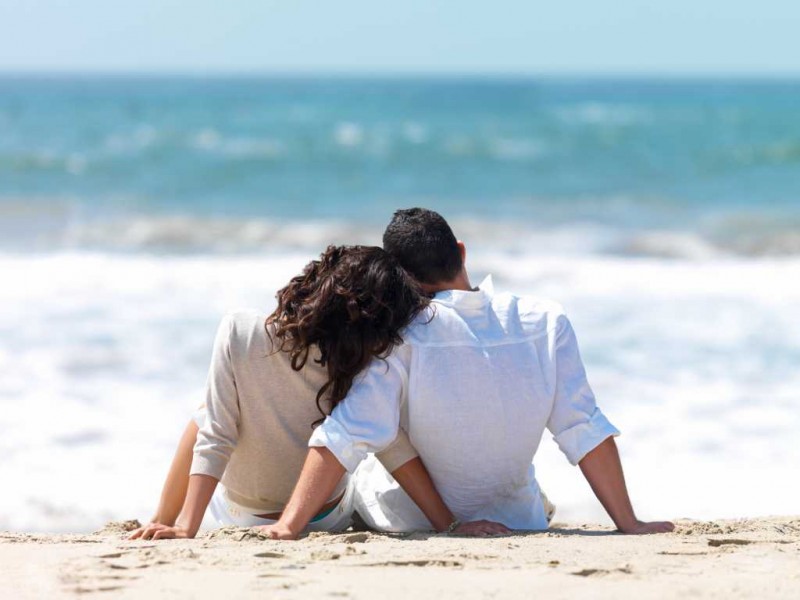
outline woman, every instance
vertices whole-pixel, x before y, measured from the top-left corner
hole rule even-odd
[[[249,527],[273,524],[280,516],[301,469],[312,430],[346,395],[354,378],[375,357],[386,356],[401,339],[400,332],[428,304],[416,285],[392,257],[378,247],[330,247],[278,292],[278,308],[268,317],[248,312],[236,312],[224,318],[215,341],[205,404],[185,430],[164,487],[159,507],[150,524],[135,531],[130,537],[148,539],[195,537],[208,506],[219,524]],[[436,529],[481,534],[503,531],[489,523],[459,524],[438,496],[417,454],[403,433],[378,457],[418,504]],[[312,530],[341,530],[349,527],[354,491],[347,475],[307,529]]]

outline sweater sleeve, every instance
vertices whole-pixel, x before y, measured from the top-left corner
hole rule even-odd
[[[206,389],[205,418],[198,432],[190,473],[208,475],[220,480],[238,440],[240,416],[239,399],[233,372],[231,356],[231,339],[233,331],[233,319],[229,314],[222,321],[218,329],[213,349]]]
[[[376,454],[376,458],[380,461],[386,470],[391,473],[402,466],[407,462],[419,456],[416,450],[412,444],[405,430],[400,428],[397,436],[393,442],[384,450]]]
[[[583,457],[610,436],[616,436],[620,433],[607,419],[597,406],[595,397],[589,385],[579,352],[577,341],[572,327],[567,317],[562,315],[558,319],[555,344],[556,380],[554,405],[547,425],[559,447],[573,465],[578,464]]]

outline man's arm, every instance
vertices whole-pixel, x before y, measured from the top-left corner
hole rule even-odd
[[[442,499],[421,459],[417,457],[408,461],[391,473],[394,478],[422,511],[437,532],[447,532],[457,520]],[[488,535],[507,534],[512,531],[500,523],[482,520],[470,522],[460,523],[450,532],[462,535]]]
[[[289,501],[278,522],[274,525],[259,527],[274,539],[295,540],[333,493],[345,470],[332,452],[325,447],[311,447],[308,454],[296,486]],[[419,458],[414,458],[391,473],[409,495],[417,504],[438,531],[447,531],[456,520],[437,492],[427,471]],[[464,535],[488,535],[509,533],[509,529],[501,524],[488,521],[475,521],[461,524],[452,531]]]
[[[412,500],[421,510],[436,531],[457,533],[463,535],[483,535],[502,534],[511,532],[503,524],[486,521],[479,521],[467,523],[460,523],[444,502],[437,490],[429,473],[405,431],[401,428],[395,441],[388,447],[374,455]]]
[[[385,360],[375,359],[353,385],[347,396],[314,432],[309,441],[310,449],[294,491],[281,517],[275,525],[261,528],[277,539],[295,539],[330,497],[345,471],[353,472],[369,452],[382,452],[398,439],[401,400],[408,381],[409,348],[400,346]],[[439,497],[420,460],[403,471],[404,463],[394,470],[407,485],[415,486],[410,495],[420,506],[433,524],[441,525],[447,521],[442,530],[447,530],[455,519]],[[499,533],[494,523],[490,529],[477,528],[472,532],[464,525],[465,530],[459,529],[459,533]],[[420,467],[428,481],[416,481],[415,473]]]
[[[596,496],[620,531],[627,534],[642,534],[671,532],[675,526],[670,522],[642,522],[637,519],[633,510],[626,486],[620,459],[616,444],[613,437],[609,437],[585,455],[578,464]]]
[[[309,448],[306,460],[295,488],[279,520],[274,525],[257,527],[268,533],[274,539],[295,540],[311,520],[320,510],[333,493],[337,484],[345,473],[345,469],[332,452],[326,446]]]
[[[315,429],[309,441],[310,448],[295,488],[277,524],[258,528],[269,533],[274,539],[295,539],[330,497],[345,471],[353,472],[369,452],[378,452],[390,446],[398,434],[401,397],[407,381],[407,354],[401,345],[386,360],[374,359],[364,372],[354,383],[345,399],[340,402],[320,426]]]
[[[564,314],[558,316],[555,346],[556,380],[554,405],[547,425],[559,446],[572,464],[578,464],[597,497],[621,532],[628,533],[654,533],[670,531],[675,527],[669,522],[644,523],[637,520],[633,511],[626,487],[619,456],[613,437],[620,432],[608,421],[596,405],[594,394],[589,386],[572,326]]]

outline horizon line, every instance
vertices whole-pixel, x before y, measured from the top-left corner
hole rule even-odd
[[[708,71],[648,71],[644,70],[572,71],[536,71],[426,70],[397,70],[379,71],[375,70],[275,69],[152,69],[32,69],[0,68],[0,78],[63,78],[76,77],[99,78],[155,78],[215,79],[236,78],[330,79],[390,80],[395,79],[439,79],[532,80],[626,80],[681,81],[705,80],[724,81],[800,81],[800,72]]]

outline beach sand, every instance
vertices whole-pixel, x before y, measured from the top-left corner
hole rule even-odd
[[[126,540],[124,532],[133,522],[111,523],[98,533],[83,535],[52,535],[0,533],[0,598],[56,598],[82,596],[125,598],[364,598],[485,598],[489,597],[608,598],[800,598],[800,516],[707,522],[681,520],[674,534],[626,537],[601,526],[556,524],[550,531],[489,538],[470,538],[431,534],[394,535],[358,532],[339,534],[312,534],[294,543],[266,540],[252,530],[228,528],[203,532],[197,539],[148,542]]]

